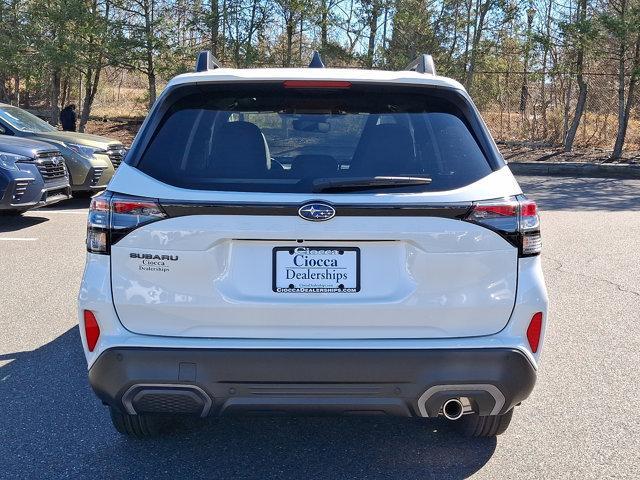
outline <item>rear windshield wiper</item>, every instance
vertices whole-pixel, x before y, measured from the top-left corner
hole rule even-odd
[[[422,185],[431,183],[432,179],[427,177],[385,176],[378,176],[374,177],[362,177],[340,178],[321,178],[313,181],[313,192],[316,193],[331,191],[358,190],[363,190],[373,188],[389,188],[416,185]]]

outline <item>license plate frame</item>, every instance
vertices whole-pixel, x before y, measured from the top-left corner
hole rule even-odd
[[[284,246],[274,247],[272,251],[272,290],[276,293],[284,293],[309,294],[320,293],[351,294],[360,292],[361,286],[361,252],[359,247],[325,246]],[[299,249],[305,249],[309,251],[319,251],[354,252],[355,256],[355,286],[351,281],[348,286],[339,289],[339,284],[334,287],[294,287],[294,288],[278,286],[278,252],[286,251],[303,252]],[[332,271],[337,269],[329,267],[325,267]],[[297,267],[303,269],[305,267]]]

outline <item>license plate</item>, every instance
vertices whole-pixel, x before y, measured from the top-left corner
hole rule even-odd
[[[357,293],[360,289],[360,249],[356,247],[277,247],[273,249],[273,291],[279,293]]]

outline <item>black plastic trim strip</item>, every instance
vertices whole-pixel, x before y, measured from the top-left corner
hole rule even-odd
[[[122,395],[130,386],[153,379],[153,384],[163,384],[170,388],[177,383],[176,370],[181,363],[193,364],[197,370],[197,381],[179,382],[197,386],[215,400],[211,414],[223,414],[228,401],[235,398],[251,398],[248,410],[263,410],[270,399],[282,399],[282,393],[297,389],[307,394],[295,396],[294,405],[303,403],[324,413],[330,408],[323,400],[329,396],[323,392],[323,387],[339,391],[337,399],[348,395],[354,400],[348,411],[371,411],[371,399],[399,399],[410,408],[394,411],[402,415],[418,415],[417,402],[424,392],[436,385],[486,384],[495,386],[506,399],[501,414],[529,397],[536,380],[536,370],[530,360],[521,350],[510,348],[395,349],[375,348],[353,348],[359,341],[349,341],[350,348],[341,349],[285,348],[176,348],[121,347],[104,350],[88,371],[90,385],[99,398],[109,405],[122,410]],[[424,407],[431,417],[436,415],[447,396],[432,396]],[[484,408],[482,392],[475,392],[474,396],[484,414],[490,414],[495,402],[491,398]],[[255,396],[254,386],[266,386],[273,392]],[[373,387],[374,394],[352,394],[359,387]],[[396,384],[403,388],[399,394],[393,390]],[[234,396],[228,393],[231,386],[236,390]],[[383,340],[374,343],[385,345]],[[277,411],[290,409],[284,406]],[[456,390],[457,395],[465,394]]]
[[[298,204],[250,203],[208,203],[187,201],[165,200],[160,199],[159,203],[169,217],[176,217],[192,215],[245,215],[268,216],[298,216],[298,211],[302,205],[315,202],[312,200]],[[471,202],[463,204],[433,205],[396,204],[391,205],[369,204],[354,204],[332,205],[336,212],[336,216],[376,216],[425,217],[436,217],[456,219],[463,219],[468,213],[471,207]]]

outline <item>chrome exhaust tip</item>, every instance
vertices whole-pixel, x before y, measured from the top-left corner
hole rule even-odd
[[[442,410],[444,417],[450,420],[457,420],[463,416],[464,412],[464,407],[459,398],[453,398],[446,401],[443,405]]]

